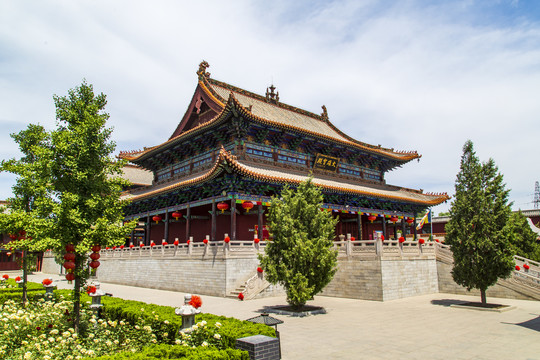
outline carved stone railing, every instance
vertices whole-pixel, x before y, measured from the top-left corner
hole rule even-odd
[[[257,272],[247,280],[243,286],[245,288],[242,292],[245,300],[250,300],[266,289],[270,284],[264,277],[262,273]]]

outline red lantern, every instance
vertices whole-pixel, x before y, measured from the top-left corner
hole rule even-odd
[[[179,241],[177,240],[175,240],[174,243],[175,246],[178,246],[179,245]]]
[[[516,264],[515,269],[516,271],[520,271],[521,270],[519,266],[517,265]]]
[[[254,204],[250,201],[246,201],[242,203],[242,206],[246,211],[247,212],[254,207]]]
[[[99,252],[101,250],[101,246],[99,245],[95,245],[90,249],[94,252]]]
[[[525,270],[529,270],[529,268],[530,268],[528,264],[524,264],[523,267]]]
[[[155,245],[154,241],[152,241],[150,245],[150,247],[154,247]]]
[[[355,241],[356,240],[355,237],[351,236],[350,241]]]
[[[98,253],[94,253],[90,254],[90,259],[94,260],[98,260],[100,258],[100,254]]]
[[[68,280],[70,282],[74,280],[75,279],[75,275],[73,273],[69,273],[65,275],[67,281]]]
[[[208,244],[208,239],[204,239],[203,242],[204,244]]]
[[[90,262],[89,266],[93,269],[95,269],[100,266],[100,262],[98,261],[94,261]]]
[[[190,244],[190,240],[188,238],[187,242],[188,246]]]
[[[384,235],[381,235],[381,241],[384,241],[385,239]]]
[[[424,244],[425,240],[421,238],[417,241],[419,241],[419,244]]]
[[[392,216],[390,219],[391,222],[396,223],[398,221],[398,217],[396,216]]]
[[[67,244],[65,247],[66,252],[74,252],[75,250],[75,246],[72,244]]]
[[[48,286],[52,284],[52,280],[48,278],[47,278],[43,280],[42,283],[44,286]]]
[[[257,271],[258,273],[262,273],[263,271],[264,270],[260,267],[257,267]]]
[[[116,250],[116,246],[112,246],[114,247],[111,249]]]
[[[370,215],[369,214],[368,219],[372,224],[374,220],[376,220],[377,217],[374,215]]]
[[[228,236],[224,238],[224,242],[227,243],[231,242],[230,241],[230,237]]]
[[[413,218],[409,218],[405,221],[410,225],[414,222],[414,219]]]
[[[439,242],[439,239],[435,239],[436,242]]]
[[[13,234],[9,234],[10,239],[14,240],[17,239],[17,236]]]
[[[141,249],[144,245],[145,244],[141,242],[139,246],[140,246]]]
[[[20,276],[17,276],[15,279],[16,282],[20,282],[21,280]]]
[[[254,238],[254,243],[257,244],[261,241],[257,238]]]
[[[405,242],[405,238],[402,236],[401,236],[398,241],[400,242],[398,243],[404,243]]]
[[[178,220],[182,215],[182,214],[178,212],[174,212],[170,215],[174,218],[176,219],[174,220]]]
[[[153,215],[152,220],[156,222],[156,224],[163,219],[162,218],[162,217],[158,215],[155,216],[154,217]]]
[[[162,244],[164,246],[165,246],[169,244],[165,241],[163,241]]]
[[[74,261],[75,259],[75,254],[73,253],[66,253],[64,256],[64,260],[69,261]]]
[[[238,299],[243,300],[244,300],[244,296],[243,293],[239,293],[238,295]]]
[[[134,248],[134,245],[132,244],[129,245],[130,248]]]
[[[229,208],[229,205],[228,204],[224,202],[221,202],[217,204],[217,209],[221,211],[222,213]]]
[[[5,274],[1,277],[5,280],[8,280],[9,279],[9,275]]]
[[[65,261],[63,265],[66,270],[73,270],[75,267],[75,263],[72,261]]]

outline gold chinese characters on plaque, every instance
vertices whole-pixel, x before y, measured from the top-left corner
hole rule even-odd
[[[314,164],[313,168],[318,169],[335,172],[337,170],[339,163],[339,158],[329,156],[321,154],[317,154]]]

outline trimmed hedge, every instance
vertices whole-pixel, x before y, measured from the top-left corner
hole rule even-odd
[[[217,360],[249,360],[248,352],[235,349],[226,349],[220,350],[212,348],[203,348],[205,347],[192,348],[176,345],[159,344],[150,346],[137,353],[125,352],[94,358],[85,358],[85,360],[95,359],[98,360],[135,360],[174,359],[181,359],[204,360],[210,359]]]
[[[173,307],[148,304],[139,301],[125,300],[118,298],[104,297],[101,302],[105,305],[102,309],[102,315],[107,318],[113,320],[121,320],[128,321],[133,324],[141,317],[152,326],[158,337],[158,341],[166,343],[172,344],[181,326],[181,316],[176,315]],[[212,314],[201,313],[196,316],[195,320],[198,322],[205,320],[209,326],[214,326],[215,322],[220,322],[222,326],[219,330],[222,340],[223,345],[230,348],[235,348],[236,339],[259,334],[268,336],[275,337],[275,330],[269,326],[243,321],[233,318],[221,316],[217,316]],[[165,338],[160,335],[164,333],[169,335]],[[160,319],[155,319],[156,314]]]

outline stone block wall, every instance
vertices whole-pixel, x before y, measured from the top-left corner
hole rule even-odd
[[[480,291],[476,289],[469,291],[466,288],[459,285],[453,280],[451,273],[453,265],[439,261],[437,261],[438,285],[438,292],[445,293],[467,295],[478,296],[480,299]],[[505,286],[505,280],[500,281],[486,290],[486,297],[509,298],[523,300],[537,300],[537,299],[507,286]]]
[[[326,287],[320,295],[327,296],[372,300],[383,300],[381,264],[379,259],[367,260],[361,259],[358,257],[342,257],[338,259],[338,269],[333,279]]]
[[[383,301],[390,300],[426,294],[437,293],[438,291],[436,262],[434,258],[421,258],[415,258],[389,259],[381,258],[381,264]]]

